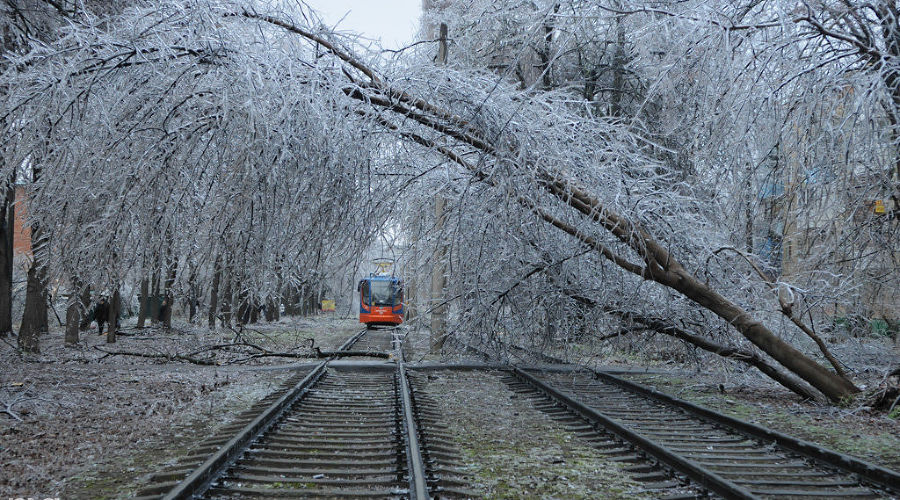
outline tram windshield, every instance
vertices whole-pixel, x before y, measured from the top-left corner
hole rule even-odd
[[[398,284],[387,281],[373,281],[370,282],[370,294],[372,305],[379,306],[386,306],[399,305],[402,301],[402,295]]]

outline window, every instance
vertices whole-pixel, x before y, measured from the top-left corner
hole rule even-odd
[[[370,296],[372,305],[379,306],[389,306],[393,305],[392,288],[391,283],[387,281],[371,281],[370,286]]]

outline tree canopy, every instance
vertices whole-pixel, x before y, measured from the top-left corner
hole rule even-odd
[[[830,316],[872,313],[871,282],[895,292],[898,285],[898,191],[898,35],[896,7],[822,3],[805,8],[788,2],[675,2],[456,2],[426,13],[424,24],[450,19],[450,64],[434,65],[435,45],[420,44],[398,55],[366,51],[324,28],[302,3],[275,11],[269,3],[172,1],[102,17],[85,15],[61,28],[59,37],[8,53],[0,84],[1,175],[31,178],[30,215],[42,225],[36,251],[51,278],[114,286],[156,270],[192,268],[207,282],[222,258],[242,292],[268,298],[311,273],[344,267],[385,231],[397,233],[410,283],[424,283],[437,245],[448,245],[448,284],[454,335],[550,336],[631,323],[752,364],[802,395],[813,395],[806,383],[834,401],[857,391],[834,358],[829,370],[817,358],[829,356],[814,324]],[[447,222],[438,234],[431,208],[436,192],[448,200]],[[883,217],[867,207],[876,198],[893,207]],[[185,288],[190,272],[176,276]]]

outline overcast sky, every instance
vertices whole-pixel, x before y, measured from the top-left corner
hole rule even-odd
[[[337,23],[338,30],[359,32],[367,38],[381,41],[383,48],[394,49],[410,44],[418,30],[421,11],[421,0],[305,0],[313,9],[317,10],[327,24],[333,26]]]

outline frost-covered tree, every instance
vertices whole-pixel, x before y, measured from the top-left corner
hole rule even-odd
[[[809,29],[821,9],[805,9],[793,2],[611,2],[602,4],[578,2],[497,2],[459,1],[426,13],[426,18],[451,23],[451,65],[487,67],[506,80],[538,92],[542,76],[552,74],[555,89],[575,103],[584,102],[583,114],[618,120],[637,136],[636,147],[658,170],[659,188],[677,190],[697,201],[698,215],[714,228],[727,231],[726,240],[706,242],[713,255],[705,261],[703,275],[746,273],[745,294],[760,286],[758,297],[768,299],[753,306],[782,316],[791,322],[784,332],[789,338],[802,331],[830,357],[814,324],[852,313],[866,317],[897,314],[891,291],[900,285],[897,269],[897,226],[892,218],[872,214],[872,200],[889,198],[892,170],[885,167],[886,149],[891,147],[889,120],[870,89],[884,88],[878,75],[889,76],[890,55],[877,64],[855,65],[864,50],[838,50]],[[718,329],[683,309],[675,317],[714,332]],[[607,291],[590,299],[600,304],[633,303]],[[595,61],[607,77],[598,88],[589,70],[584,61]],[[547,45],[548,40],[552,53],[550,68],[534,63]],[[567,295],[545,284],[542,297]],[[537,69],[530,79],[512,67]],[[871,9],[846,3],[837,10]],[[630,176],[641,171],[625,167],[622,174]],[[659,316],[672,316],[672,311],[656,308]],[[890,22],[881,24],[886,34],[893,33]],[[893,19],[885,8],[880,19]],[[549,38],[540,27],[553,27]],[[841,373],[840,363],[832,361],[833,368]],[[741,281],[721,284],[728,289]],[[891,44],[874,41],[881,48]]]
[[[72,23],[83,23],[98,24],[102,21],[96,16],[104,16],[118,12],[126,5],[133,2],[118,0],[89,0],[76,2],[37,0],[9,0],[0,5],[0,71],[7,63],[4,56],[8,53],[20,53],[29,50],[32,44],[46,42],[57,37],[60,26]],[[0,335],[11,333],[13,329],[12,322],[12,248],[15,190],[15,182],[39,175],[40,166],[26,166],[29,172],[18,173],[18,166],[13,166],[12,170],[4,181],[3,196],[0,202],[0,276]],[[43,264],[33,256],[27,274],[25,306],[19,334],[19,345],[25,350],[38,351],[38,335],[47,331],[47,292]],[[35,220],[32,226],[32,246],[40,246],[42,242],[40,222]],[[79,308],[71,308],[67,313],[71,324],[78,323]],[[68,338],[77,341],[77,329]]]
[[[303,277],[365,249],[380,230],[402,228],[410,253],[407,268],[425,270],[432,246],[448,244],[448,295],[457,328],[540,339],[601,325],[638,324],[754,366],[800,394],[838,400],[857,391],[850,379],[813,359],[803,318],[794,314],[799,288],[773,280],[748,252],[736,247],[735,203],[742,177],[732,171],[767,148],[730,149],[746,131],[771,125],[781,100],[755,94],[738,98],[737,91],[776,81],[723,60],[754,61],[755,32],[740,42],[703,3],[679,3],[679,13],[614,6],[599,10],[572,3],[516,11],[532,30],[521,30],[539,71],[534,79],[471,62],[434,67],[429,50],[390,62],[368,52],[356,56],[343,39],[318,27],[306,11],[276,12],[261,4],[170,1],[152,10],[131,9],[99,29],[73,24],[59,40],[12,59],[0,82],[8,91],[0,104],[4,165],[36,165],[43,172],[35,187],[36,217],[43,222],[47,271],[52,277],[72,277],[112,288],[158,274],[170,289],[219,276],[220,299],[232,310],[303,284]],[[583,91],[586,52],[612,64],[612,90]],[[442,239],[427,212],[437,191],[448,200]],[[611,53],[601,53],[602,43],[574,52],[570,24],[581,40],[614,40]],[[690,333],[663,318],[673,318],[713,334]],[[178,270],[206,268],[203,278]],[[579,86],[558,83],[582,78]]]

